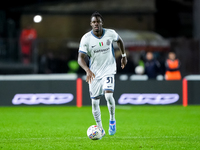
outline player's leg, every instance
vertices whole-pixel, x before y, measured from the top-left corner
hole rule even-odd
[[[110,75],[110,76],[105,77],[104,84],[103,88],[105,92],[105,98],[107,102],[108,109],[110,114],[109,130],[109,135],[114,135],[116,132],[116,128],[115,113],[115,100],[113,96],[114,86],[115,82],[114,79],[114,75]]]
[[[115,100],[113,96],[113,93],[109,91],[105,91],[105,97],[107,101],[107,104],[110,115],[109,128],[109,135],[114,135],[116,132],[116,127],[115,112]]]
[[[113,92],[111,91],[105,91],[105,98],[107,102],[108,109],[110,114],[110,121],[115,121],[115,100],[113,96]]]
[[[93,116],[96,122],[97,126],[101,128],[102,129],[102,133],[103,137],[105,135],[105,131],[104,131],[101,119],[100,103],[100,98],[102,94],[102,90],[101,83],[98,79],[94,79],[90,85],[89,84],[90,91],[90,95],[92,102],[92,110]]]
[[[101,113],[99,103],[100,103],[100,99],[92,99],[92,112],[97,125],[98,126],[101,128],[102,128]]]
[[[106,135],[105,134],[105,132],[102,125],[101,117],[101,113],[99,103],[100,105],[100,99],[92,99],[92,112],[97,125],[97,126],[101,128],[102,132],[102,136]]]

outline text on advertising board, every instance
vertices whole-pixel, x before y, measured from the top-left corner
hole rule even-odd
[[[29,105],[46,104],[63,104],[68,103],[72,101],[74,97],[73,94],[69,93],[42,93],[38,94],[16,94],[12,100],[12,103],[15,105],[25,104]]]
[[[119,104],[131,104],[135,105],[144,104],[150,104],[154,105],[161,104],[171,104],[177,102],[179,99],[179,95],[175,93],[165,94],[155,94],[157,93],[149,94],[137,94],[129,93],[125,93],[121,95],[118,101]]]

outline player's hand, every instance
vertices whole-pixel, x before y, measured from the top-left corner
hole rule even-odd
[[[123,70],[126,65],[127,63],[127,57],[122,57],[121,60],[121,67]]]
[[[89,85],[95,77],[95,75],[89,68],[86,72],[86,83],[87,81]]]

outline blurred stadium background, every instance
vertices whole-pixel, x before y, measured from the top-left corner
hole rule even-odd
[[[116,80],[120,82],[133,80],[141,85],[141,80],[146,81],[139,90],[131,84],[132,92],[147,93],[178,93],[180,101],[189,95],[193,95],[195,103],[199,103],[199,97],[195,90],[190,90],[189,86],[195,89],[199,86],[193,84],[199,83],[200,65],[200,50],[199,46],[200,34],[200,2],[196,0],[124,0],[122,4],[120,0],[97,0],[95,1],[89,0],[30,0],[28,1],[6,1],[0,5],[0,67],[2,95],[6,92],[4,87],[9,86],[10,82],[5,82],[11,80],[18,85],[21,80],[30,82],[28,85],[24,84],[19,84],[24,88],[21,92],[17,86],[12,86],[14,92],[6,98],[1,97],[5,101],[12,99],[15,94],[24,93],[57,93],[65,92],[65,90],[55,90],[55,86],[60,85],[56,83],[57,80],[70,80],[68,86],[72,84],[75,87],[73,92],[76,100],[77,77],[84,79],[84,72],[77,64],[77,58],[79,43],[83,34],[91,29],[89,24],[91,15],[94,11],[98,11],[104,16],[104,28],[114,28],[124,40],[125,45],[128,56],[128,66],[122,71],[118,65],[118,74]],[[174,51],[181,63],[180,71],[182,75],[182,79],[187,79],[192,80],[190,83],[180,81],[171,81],[168,83],[164,83],[165,69],[165,62],[170,51]],[[136,75],[135,68],[145,62],[145,54],[149,51],[153,52],[154,57],[160,64],[160,71],[157,78],[149,81],[147,75]],[[22,39],[22,32],[28,28],[32,28],[34,32],[32,44],[27,46],[30,47],[29,57],[25,52],[27,47],[23,50]],[[32,90],[30,87],[26,88],[34,80],[45,82],[41,86],[37,85]],[[148,85],[158,85],[157,80],[162,80],[162,84],[155,87],[149,92]],[[116,55],[117,62],[120,55],[116,50]],[[48,85],[53,81],[57,84],[52,83],[52,88]],[[86,89],[85,83],[79,83]],[[189,92],[185,96],[183,91]],[[68,88],[62,85],[62,89]],[[121,95],[117,94],[117,100]],[[89,99],[88,95],[84,96]],[[66,78],[62,77],[66,74]],[[49,78],[49,82],[45,81]],[[193,80],[198,80],[193,83]],[[29,75],[28,77],[23,75]]]
[[[86,149],[160,149],[164,150],[175,149],[187,149],[198,150],[200,146],[200,91],[200,49],[199,45],[200,37],[200,0],[75,0],[5,0],[0,5],[0,130],[0,149],[18,149],[22,150],[33,149],[41,150]],[[117,132],[114,137],[106,135],[101,141],[90,141],[86,135],[87,128],[95,122],[92,115],[90,98],[84,72],[77,64],[77,58],[79,43],[83,34],[90,30],[90,16],[94,11],[98,11],[104,16],[104,28],[114,28],[123,39],[128,57],[128,64],[124,70],[120,70],[120,62],[118,62],[118,73],[115,80],[115,91],[114,95],[116,103]],[[174,51],[181,63],[180,71],[182,76],[181,80],[166,81],[164,77],[166,69],[165,62],[170,51]],[[143,66],[146,60],[145,54],[152,51],[154,57],[160,65],[158,75],[153,79],[149,79],[146,74],[136,74],[135,70],[138,65]],[[101,113],[105,131],[108,132],[109,116],[106,100],[101,98]],[[31,42],[26,42],[27,32],[31,32]],[[120,61],[120,55],[116,48],[116,60]]]
[[[199,4],[197,0],[147,0],[125,0],[122,5],[119,1],[110,0],[109,1],[73,0],[68,0],[64,1],[60,0],[32,0],[28,1],[11,1],[6,2],[0,6],[0,73],[2,74],[57,73],[68,73],[70,70],[70,61],[76,59],[77,55],[77,51],[80,39],[85,32],[91,29],[89,23],[90,15],[97,10],[105,17],[104,27],[122,31],[119,34],[123,37],[126,44],[126,48],[130,54],[130,58],[129,62],[133,62],[133,67],[126,71],[126,73],[134,74],[134,69],[138,64],[140,56],[144,55],[145,51],[154,51],[157,59],[163,64],[167,56],[167,52],[171,50],[176,52],[181,62],[181,72],[183,76],[191,74],[200,74],[199,45],[200,30],[199,11]],[[37,31],[37,37],[32,48],[32,58],[30,64],[23,65],[21,50],[19,39],[21,31],[29,25]],[[38,23],[33,22],[34,15],[42,15],[42,21]],[[141,31],[144,33],[138,35],[135,31]],[[128,31],[132,31],[132,36]],[[82,72],[81,68],[78,73]],[[147,34],[151,31],[151,35]]]

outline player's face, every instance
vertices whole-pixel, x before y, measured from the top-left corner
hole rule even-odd
[[[94,32],[98,32],[102,30],[102,24],[103,26],[102,21],[100,17],[92,17],[91,19],[91,23],[90,23],[92,28]]]

